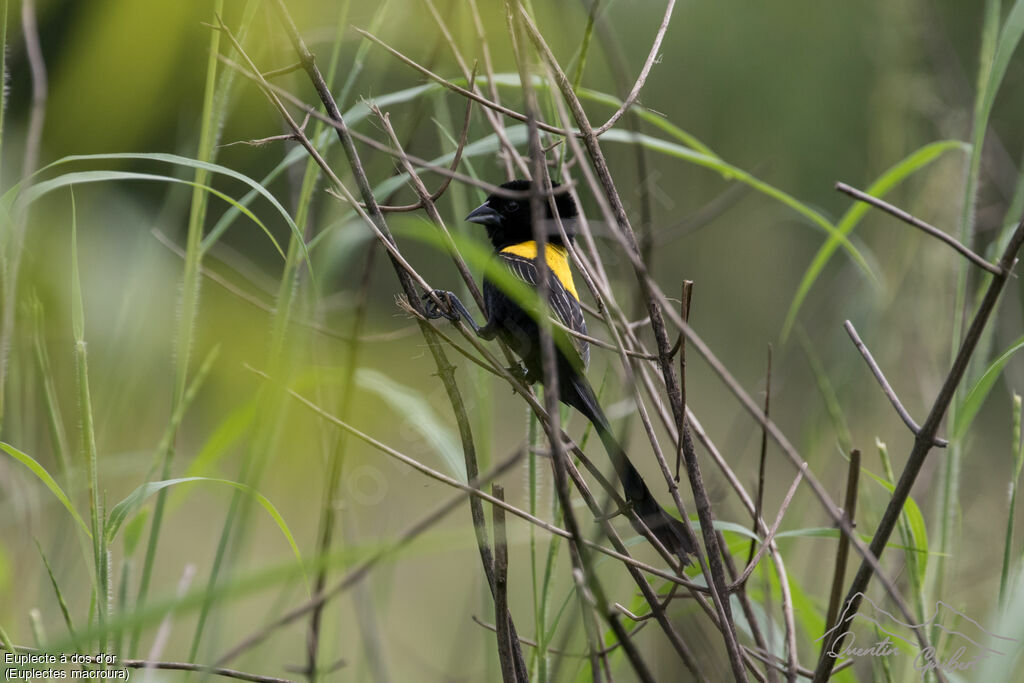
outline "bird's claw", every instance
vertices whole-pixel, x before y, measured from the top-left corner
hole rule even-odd
[[[429,319],[445,318],[452,322],[457,322],[460,318],[458,314],[453,311],[451,304],[451,293],[445,290],[436,289],[422,295],[422,299],[424,304],[424,313]],[[437,300],[443,301],[447,305],[449,310],[444,310],[438,305]]]
[[[507,368],[507,370],[512,377],[517,380],[525,383],[529,373],[525,365],[521,363],[517,363]]]

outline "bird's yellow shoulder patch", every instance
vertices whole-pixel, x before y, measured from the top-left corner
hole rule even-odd
[[[575,287],[569,263],[567,250],[564,246],[548,244],[546,248],[545,259],[548,266],[565,289],[579,302],[579,297]],[[537,245],[535,241],[530,240],[503,248],[500,252],[515,255],[532,260],[536,259],[537,253]]]

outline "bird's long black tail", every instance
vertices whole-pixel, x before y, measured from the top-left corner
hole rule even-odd
[[[678,556],[684,565],[690,564],[690,558],[696,551],[687,530],[682,523],[667,513],[654,498],[642,477],[632,464],[624,450],[612,433],[610,425],[585,377],[574,372],[568,386],[563,385],[560,392],[564,402],[578,409],[595,427],[622,484],[626,500],[633,508],[637,515],[667,549]]]

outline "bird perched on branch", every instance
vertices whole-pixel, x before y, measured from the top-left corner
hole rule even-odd
[[[494,249],[494,256],[485,274],[483,283],[486,323],[480,327],[458,298],[451,292],[434,290],[433,295],[449,304],[451,311],[443,311],[429,294],[424,296],[427,315],[432,318],[464,319],[482,339],[491,340],[499,336],[521,359],[520,377],[528,384],[544,381],[538,315],[551,315],[567,329],[586,335],[586,326],[569,264],[567,248],[549,203],[545,200],[548,240],[544,260],[549,270],[547,305],[541,306],[537,296],[538,274],[536,266],[537,251],[529,198],[519,200],[494,194],[466,217],[467,221],[484,226]],[[677,555],[685,565],[695,550],[684,525],[662,509],[614,436],[610,425],[584,373],[589,361],[589,346],[587,341],[552,325],[552,337],[555,344],[559,397],[562,402],[579,410],[594,426],[612,462],[623,487],[627,502],[666,549]],[[578,212],[572,197],[565,192],[554,195],[554,204],[568,240],[573,240]],[[500,185],[504,189],[526,193],[531,187],[530,181],[516,180]]]

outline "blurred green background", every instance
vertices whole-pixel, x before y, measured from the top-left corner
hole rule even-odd
[[[611,139],[603,145],[637,230],[657,236],[652,270],[664,290],[676,297],[683,279],[696,281],[691,323],[749,392],[762,397],[767,348],[773,346],[772,416],[839,501],[847,467],[838,426],[827,409],[807,351],[824,370],[866,469],[881,474],[875,440],[887,442],[897,475],[913,442],[841,327],[851,319],[912,415],[922,422],[948,369],[959,258],[946,247],[885,215],[870,211],[850,238],[878,280],[874,283],[839,249],[799,310],[794,333],[782,338],[784,321],[801,279],[827,236],[790,207],[708,169],[650,149],[637,167],[637,145]],[[852,204],[834,182],[866,188],[887,169],[933,140],[969,140],[985,3],[956,0],[755,3],[725,0],[681,3],[638,103],[696,137],[727,161],[836,221]],[[170,418],[176,368],[183,259],[153,235],[184,248],[192,189],[163,182],[122,181],[76,186],[75,211],[102,496],[108,509],[145,481]],[[72,155],[137,152],[196,156],[212,21],[210,2],[39,1],[40,42],[50,78],[39,166]],[[304,556],[314,558],[327,463],[338,432],[301,406],[284,400],[268,418],[254,407],[266,383],[244,365],[270,371],[271,314],[204,278],[188,377],[216,346],[220,353],[177,432],[172,473],[238,479],[246,468],[266,466],[254,486],[280,510]],[[465,503],[327,608],[323,660],[346,660],[336,680],[497,680],[493,635],[470,619],[492,617]],[[80,443],[71,302],[71,202],[65,189],[34,204],[28,218],[10,350],[2,438],[52,471],[85,516],[88,494]],[[383,253],[373,257],[350,424],[431,466],[457,476],[462,455],[449,406],[422,337],[395,301],[400,287]],[[55,643],[67,635],[36,541],[40,543],[79,627],[88,623],[91,575],[65,510],[26,468],[0,459],[0,622],[14,641],[33,645],[32,608]],[[984,624],[994,624],[1013,454],[1010,392],[1024,390],[1024,365],[1012,359],[965,439],[953,538],[940,598]],[[295,322],[306,319],[349,336],[370,251],[369,231],[319,183],[306,233],[318,238],[286,342],[288,375],[296,388],[331,410],[339,407],[349,344]],[[453,491],[352,440],[343,471],[334,578],[453,495]],[[171,489],[149,595],[170,600],[187,566],[194,567],[193,591],[206,583],[234,490],[205,482]],[[1023,150],[1024,62],[1014,58],[996,99],[982,160],[974,246],[983,254],[1008,222]],[[665,7],[659,1],[602,1],[582,85],[623,97],[645,57]],[[749,491],[756,485],[760,431],[704,363],[693,354],[687,370],[688,402]],[[227,145],[287,132],[253,82],[237,77],[220,131],[216,162],[260,181],[295,144]],[[285,263],[258,225],[240,217],[204,255],[204,267],[270,309]],[[506,388],[459,358],[459,373],[485,466],[521,448],[528,428],[526,406]],[[295,571],[215,603],[196,661],[211,662],[239,638],[307,596]],[[356,62],[362,40],[350,27],[372,26],[379,3],[350,3],[336,81],[355,75],[342,111],[426,81],[376,46]],[[779,541],[801,602],[800,660],[813,666],[831,576],[835,537],[796,537]],[[958,231],[968,155],[954,148],[889,192],[886,199],[951,233]],[[429,160],[451,151],[465,104],[459,95],[435,90],[384,107],[408,152]],[[446,78],[462,76],[428,9],[417,0],[391,0],[372,33]],[[1,166],[5,190],[19,179],[33,93],[17,6],[9,7],[7,102]],[[247,515],[221,580],[230,587],[265,569],[295,567],[290,545],[257,505]],[[630,430],[633,458],[650,477],[659,476],[611,353],[595,349],[591,378],[605,381],[605,407]],[[458,275],[445,256],[413,235],[432,230],[421,211],[389,218],[403,253],[435,287],[456,287]],[[588,3],[534,1],[536,21],[564,67],[575,56],[587,22]],[[284,676],[305,662],[306,623],[300,620],[235,662],[240,668]],[[74,469],[61,478],[34,349],[32,303],[41,302],[40,343],[47,351]],[[270,3],[256,11],[243,44],[263,70],[287,66],[295,59]],[[339,20],[337,2],[294,0],[287,4],[325,71]],[[510,521],[513,610],[524,637],[533,633],[527,525]],[[708,671],[728,675],[721,641],[685,600],[671,614],[695,649],[708,652]],[[1012,279],[982,354],[986,364],[1022,333],[1020,284]],[[935,451],[913,492],[934,545],[938,533],[940,451]],[[480,3],[496,72],[515,73],[502,4]],[[455,185],[438,204],[454,233],[483,240],[461,217],[483,198],[478,189]],[[466,59],[483,58],[467,4],[437,0]],[[701,462],[718,519],[750,524],[719,470],[706,458]],[[131,613],[146,536],[130,554],[120,540],[112,546],[115,595],[124,578]],[[830,520],[807,489],[800,489],[783,524],[784,530],[828,526]],[[158,173],[191,180],[194,169],[146,160],[92,160],[72,167]],[[633,306],[637,283],[610,237],[598,242],[623,304]],[[173,614],[161,659],[188,657],[198,611]],[[770,445],[765,507],[772,518],[795,471]],[[863,477],[857,528],[870,535],[889,497],[884,488]],[[650,626],[636,638],[667,681],[678,675],[662,637]],[[295,212],[304,159],[266,185],[286,209]],[[460,170],[494,183],[504,180],[503,164],[490,152],[467,159]],[[358,147],[375,186],[397,173],[388,155]],[[289,228],[266,201],[251,206],[283,248]],[[526,508],[525,464],[503,477],[509,502]],[[274,81],[307,102],[317,101],[303,73],[295,72]],[[614,599],[630,605],[634,590],[624,572],[607,571]],[[558,605],[571,588],[563,547],[554,588]],[[326,158],[354,191],[343,155],[332,137]],[[237,200],[250,188],[218,175],[210,184]],[[586,646],[577,623],[557,645],[578,653]],[[242,21],[243,1],[226,0],[223,20],[234,28]],[[204,225],[208,232],[230,206],[211,197]],[[137,654],[147,656],[160,619],[147,621]],[[550,517],[550,472],[542,462],[542,517]],[[492,133],[478,108],[469,131],[472,142]],[[386,143],[380,123],[368,116],[354,128]],[[893,549],[884,564],[902,582],[903,552]],[[566,681],[577,675],[584,661],[567,656],[559,671]],[[503,87],[503,103],[522,111],[519,88]],[[600,227],[598,207],[582,185],[583,208]],[[603,122],[613,109],[588,101],[591,119]],[[641,121],[640,132],[679,144],[661,129]],[[415,201],[406,187],[390,203]],[[637,556],[658,561],[648,548],[636,546]]]

